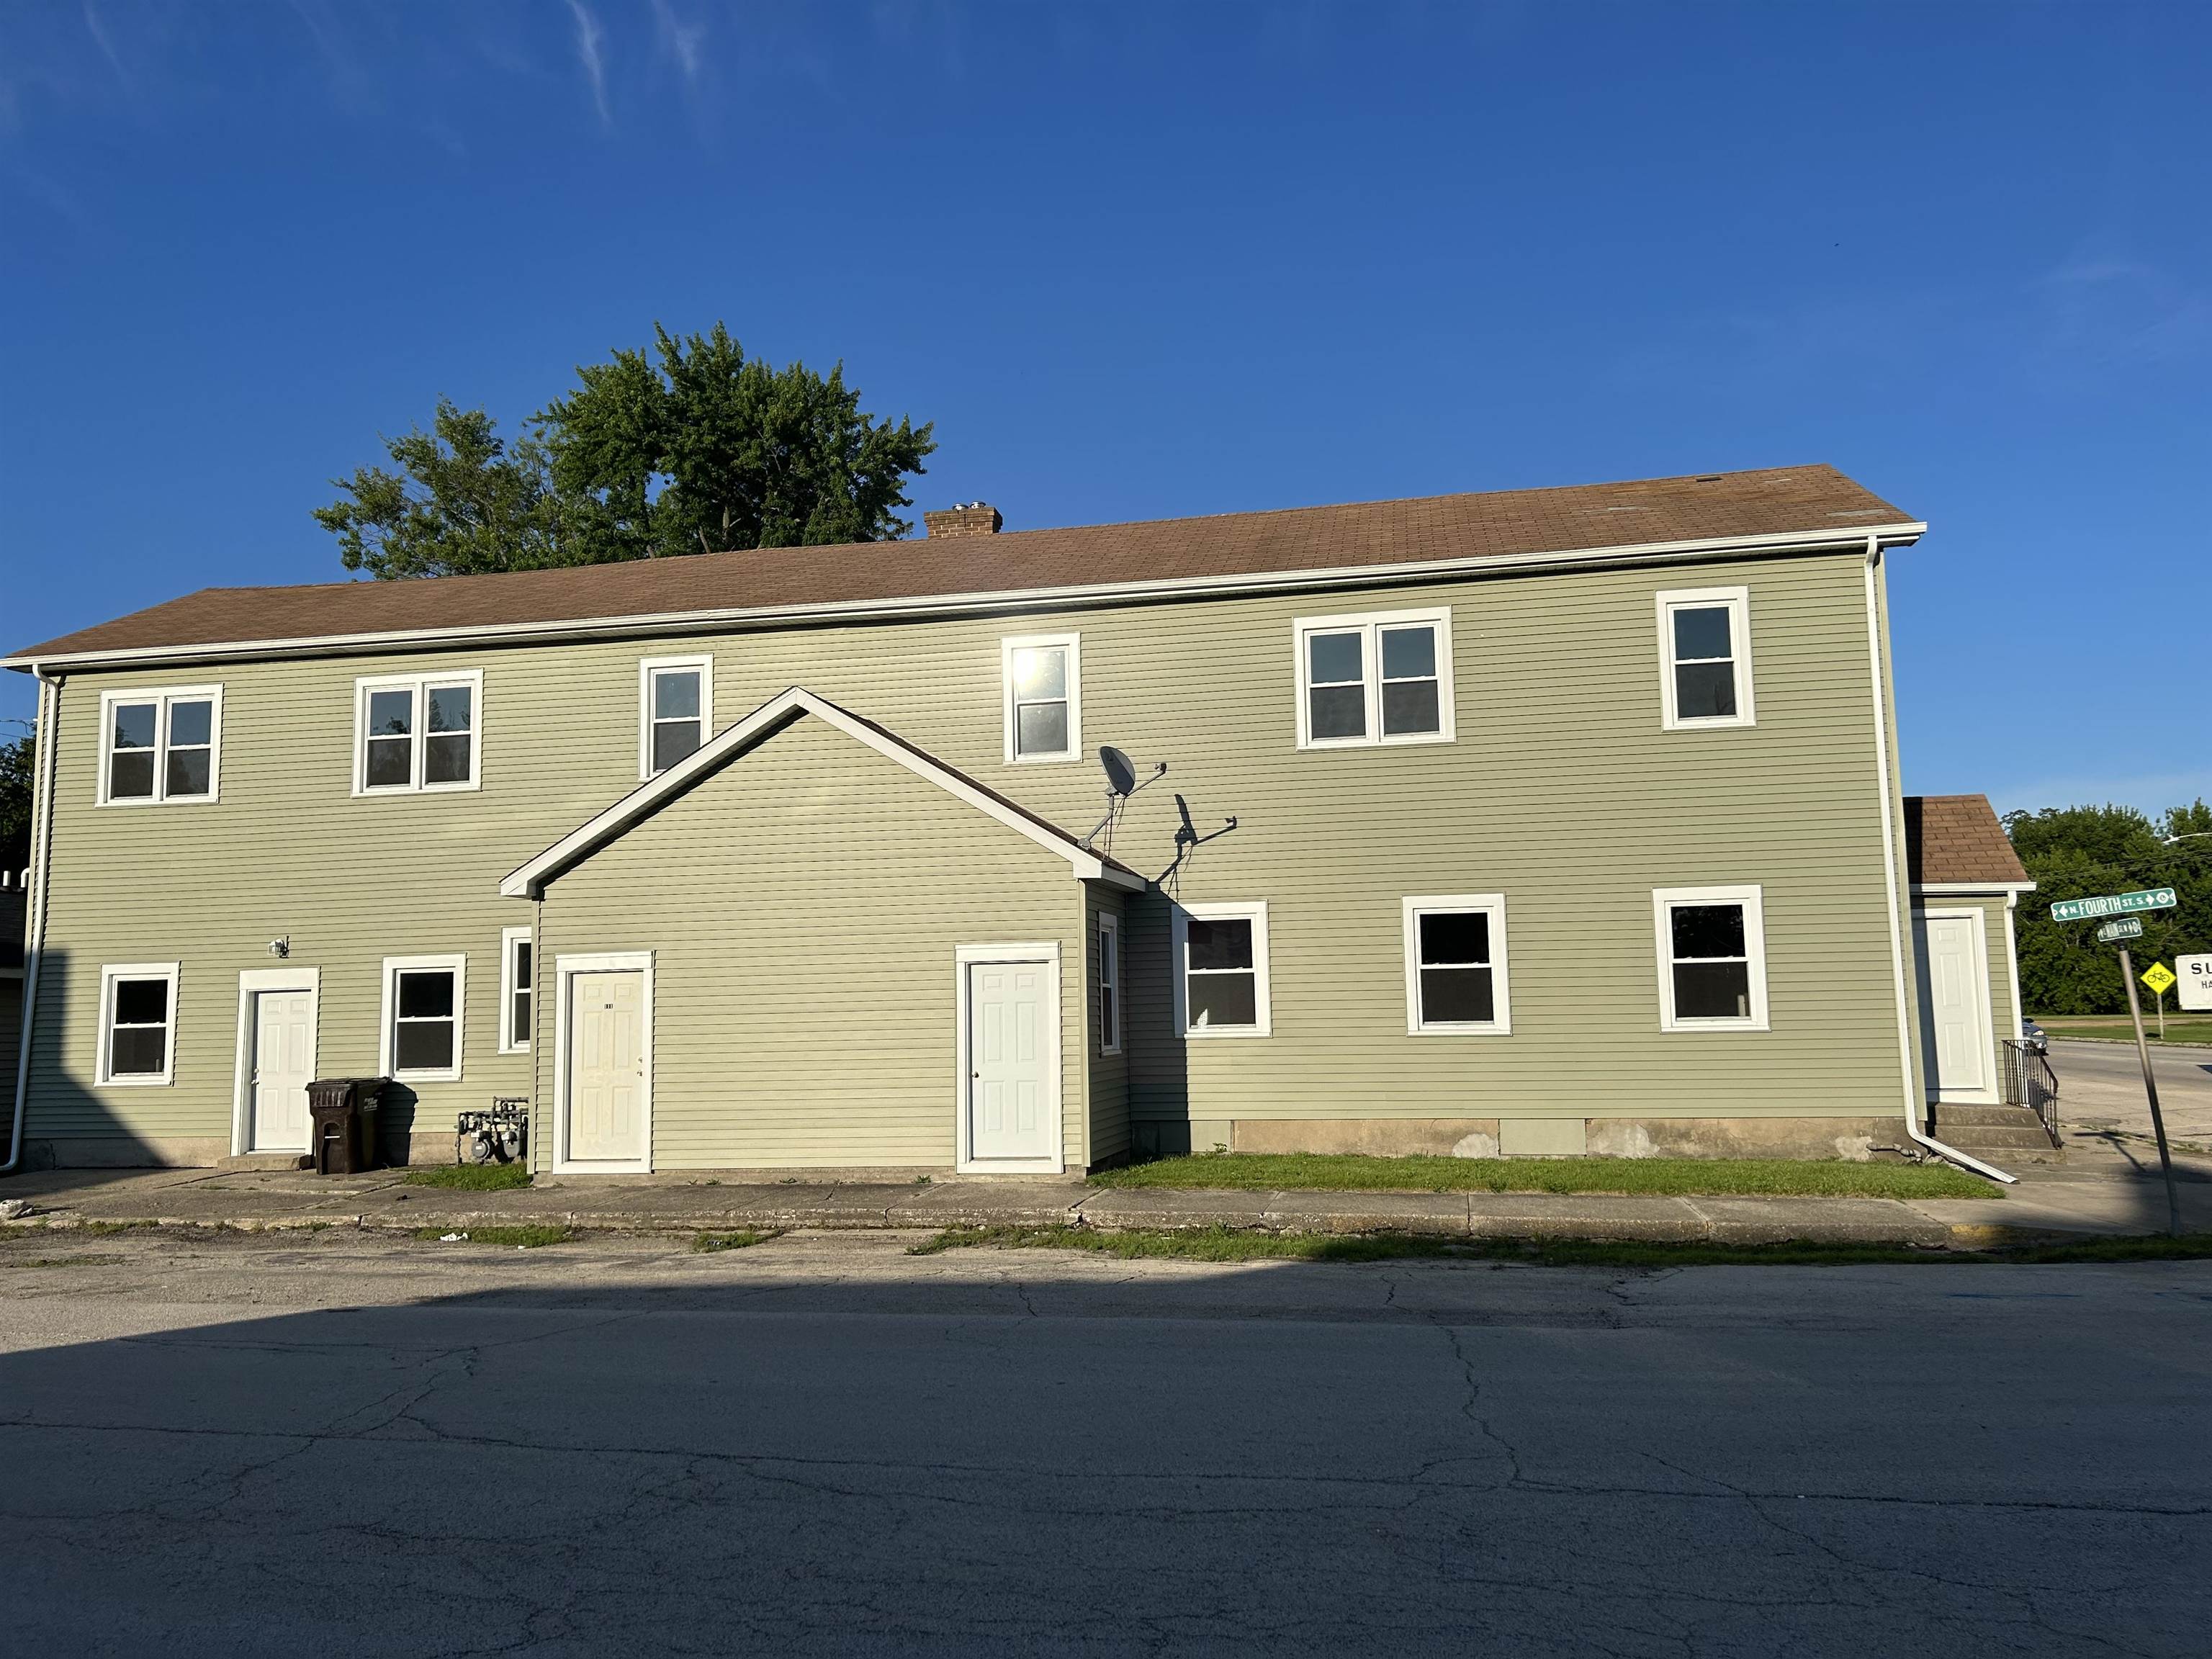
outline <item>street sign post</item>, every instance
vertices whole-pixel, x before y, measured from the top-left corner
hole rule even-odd
[[[2070,921],[2172,908],[2179,903],[2174,888],[2162,887],[2120,894],[2056,902],[2051,908],[2051,919],[2057,921]]]
[[[2140,916],[2130,915],[2104,923],[2098,927],[2095,937],[2100,943],[2112,943],[2121,939],[2142,937],[2144,927]]]
[[[2131,957],[2124,945],[2118,951],[2138,1050],[2138,1055],[2157,1143],[2168,1203],[2170,1234],[2179,1237],[2182,1227],[2167,1140],[2148,1048]]]
[[[2139,913],[2178,908],[2175,889],[2166,886],[2118,894],[2058,901],[2051,906],[2051,919],[2061,923],[2112,916],[2133,921],[2133,929],[2123,931],[2123,921],[2110,922],[2098,930],[2097,939],[2103,943],[2117,943],[2122,977],[2127,994],[2148,1106],[2154,1126],[2168,1204],[2170,1232],[2180,1235],[2181,1221],[2167,1139],[2150,1060],[2132,962],[2124,940],[2142,934]],[[2161,964],[2154,963],[2143,980],[2160,993],[2160,1014],[2163,1038],[2162,992],[2175,981]],[[2153,976],[2164,975],[2162,983]]]

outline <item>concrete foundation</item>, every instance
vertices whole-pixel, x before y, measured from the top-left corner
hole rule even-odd
[[[22,1167],[30,1170],[102,1168],[284,1168],[295,1162],[296,1155],[253,1154],[234,1158],[228,1139],[209,1137],[179,1137],[144,1139],[120,1137],[65,1137],[26,1139]],[[408,1136],[404,1161],[408,1168],[453,1161],[453,1137],[450,1131]],[[381,1145],[381,1163],[389,1165],[402,1162],[389,1136]]]
[[[1139,1121],[1132,1126],[1141,1157],[1225,1149],[1243,1153],[1316,1152],[1390,1156],[1421,1154],[1468,1158],[1588,1156],[1631,1158],[1778,1158],[1869,1160],[1905,1140],[1902,1122],[1892,1116],[1837,1116],[1762,1118],[1661,1118],[1657,1117],[1328,1119]]]

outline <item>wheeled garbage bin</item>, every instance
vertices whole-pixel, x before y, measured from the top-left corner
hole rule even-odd
[[[309,1166],[319,1175],[358,1174],[374,1167],[377,1160],[378,1139],[375,1114],[385,1079],[337,1078],[314,1080],[307,1087],[311,1141]]]

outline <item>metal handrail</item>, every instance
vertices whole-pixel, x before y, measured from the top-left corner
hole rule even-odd
[[[2025,1107],[2034,1111],[2055,1147],[2062,1144],[2058,1124],[2058,1083],[2047,1058],[2018,1040],[2002,1039],[2003,1054],[2003,1104]]]

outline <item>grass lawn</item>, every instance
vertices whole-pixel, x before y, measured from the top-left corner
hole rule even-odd
[[[2054,1038],[2074,1036],[2106,1038],[2133,1042],[2134,1030],[2131,1021],[2124,1015],[2107,1016],[2036,1016],[2037,1022]],[[2212,1044],[2212,1016],[2198,1013],[2178,1014],[2169,1009],[2165,1024],[2166,1042]],[[2147,1006],[2144,1012],[2145,1035],[2151,1042],[2160,1042],[2158,1023],[2154,1011]]]
[[[420,1241],[445,1242],[447,1232],[459,1232],[459,1239],[453,1241],[500,1247],[530,1249],[567,1242],[572,1236],[569,1227],[555,1224],[521,1224],[514,1225],[472,1226],[463,1230],[434,1226],[415,1229],[413,1236]]]
[[[1971,1250],[1804,1243],[1744,1246],[1579,1241],[1463,1241],[1419,1236],[1284,1234],[1224,1229],[1110,1231],[1075,1227],[948,1229],[908,1252],[926,1255],[959,1248],[1049,1249],[1083,1251],[1121,1259],[1166,1258],[1223,1262],[1273,1260],[1347,1262],[1413,1259],[1507,1261],[1533,1265],[1656,1268],[1711,1265],[1864,1265],[1948,1263],[2063,1264],[2212,1258],[2212,1235],[2100,1239],[1997,1250]]]
[[[527,1168],[519,1164],[468,1164],[429,1166],[408,1171],[404,1177],[405,1184],[453,1189],[479,1191],[502,1190],[527,1187],[532,1180]]]
[[[1991,1182],[1948,1166],[1832,1161],[1628,1158],[1472,1159],[1437,1156],[1375,1157],[1354,1155],[1216,1153],[1165,1158],[1099,1172],[1091,1181],[1099,1187],[1205,1189],[1540,1193],[1656,1195],[1804,1195],[1899,1198],[1996,1198],[2001,1190]]]

